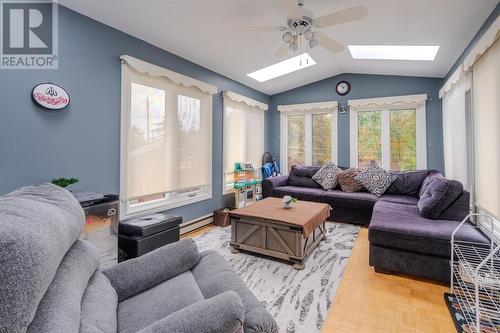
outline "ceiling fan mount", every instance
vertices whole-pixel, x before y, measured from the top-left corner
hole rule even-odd
[[[287,25],[290,30],[295,31],[298,33],[302,33],[305,30],[312,27],[312,24],[313,20],[311,17],[303,16],[301,17],[295,18],[291,18],[287,20]]]

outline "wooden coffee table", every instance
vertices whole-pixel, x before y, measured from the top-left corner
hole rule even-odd
[[[293,267],[298,270],[303,269],[305,259],[325,237],[325,221],[329,217],[331,208],[326,204],[302,201],[295,202],[292,207],[287,209],[282,207],[282,199],[276,198],[267,198],[249,206],[231,211],[229,215],[231,220],[231,252],[236,253],[243,250],[285,260],[293,263]]]

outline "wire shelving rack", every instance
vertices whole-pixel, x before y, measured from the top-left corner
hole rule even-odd
[[[450,281],[451,293],[455,294],[466,322],[477,333],[489,333],[500,332],[500,241],[499,243],[500,222],[490,215],[484,214],[469,214],[454,231],[451,240],[451,277]],[[457,240],[456,235],[462,232],[467,232],[466,228],[476,228],[488,238],[488,243],[477,243]]]

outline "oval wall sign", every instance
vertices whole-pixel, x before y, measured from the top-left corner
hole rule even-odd
[[[68,92],[63,88],[55,84],[51,83],[42,83],[35,86],[32,91],[32,98],[35,103],[36,104],[43,108],[51,110],[59,110],[63,109],[69,105],[70,101],[70,97]]]

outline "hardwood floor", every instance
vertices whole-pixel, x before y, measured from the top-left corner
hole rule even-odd
[[[181,236],[181,239],[187,237],[194,238],[199,236],[212,229],[216,227],[215,225],[211,224],[208,225],[203,227],[188,233]]]
[[[368,265],[368,231],[365,227],[360,232],[347,267],[329,313],[323,326],[322,333],[376,333],[380,332],[389,333],[393,332],[402,333],[451,333],[456,332],[451,318],[443,298],[443,292],[450,290],[447,286],[404,276],[380,274],[374,272],[373,268]],[[210,225],[185,235],[184,237],[196,237],[215,227]]]
[[[450,315],[444,301],[443,293],[450,289],[446,286],[419,279],[402,276],[375,273],[373,268],[368,265],[368,228],[362,228],[360,232],[347,267],[321,333],[361,333],[368,332],[373,333],[382,332],[387,333],[394,332],[401,333],[412,332],[432,333],[436,332],[451,333],[456,331]]]

